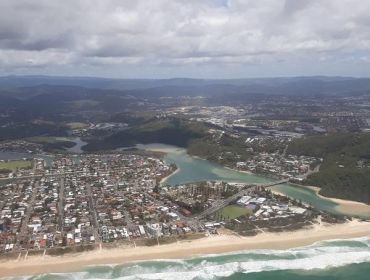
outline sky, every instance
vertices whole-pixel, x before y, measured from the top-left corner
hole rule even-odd
[[[119,78],[162,78],[181,77],[204,78],[237,78],[320,75],[370,77],[370,0],[365,0],[0,0],[0,75],[34,75],[95,76]]]

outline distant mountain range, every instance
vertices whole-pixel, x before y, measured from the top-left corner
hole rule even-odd
[[[0,89],[11,89],[24,87],[59,86],[79,87],[109,90],[123,91],[127,94],[142,96],[162,96],[181,95],[198,96],[196,95],[209,96],[215,94],[257,93],[266,94],[330,94],[362,93],[370,91],[370,78],[334,77],[319,76],[305,77],[269,78],[233,79],[191,79],[185,78],[163,79],[154,80],[150,79],[115,79],[88,77],[69,77],[47,76],[4,76],[0,78]]]

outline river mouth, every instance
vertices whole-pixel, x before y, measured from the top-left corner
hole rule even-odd
[[[163,144],[139,144],[135,147],[139,149],[161,152],[164,152],[163,160],[168,164],[174,163],[178,167],[177,171],[162,181],[162,184],[172,186],[203,181],[219,181],[255,184],[264,184],[276,181],[270,178],[246,172],[242,172],[230,169],[203,159],[188,155],[185,148]],[[271,187],[272,191],[276,192],[294,199],[300,200],[304,203],[309,204],[318,209],[339,215],[343,215],[365,219],[370,219],[370,206],[352,202],[335,200],[335,201],[318,196],[315,191],[311,189],[290,184],[282,184]],[[47,165],[51,165],[52,159],[50,156],[11,152],[0,152],[0,159],[16,159],[29,158],[34,156],[45,158]],[[84,143],[81,141],[76,149],[71,153],[79,153],[81,148]]]
[[[176,164],[179,170],[166,178],[161,184],[173,186],[189,183],[203,181],[223,181],[228,182],[264,184],[276,181],[270,178],[250,173],[233,170],[197,157],[190,156],[187,152],[185,148],[163,144],[154,143],[152,144],[140,144],[135,147],[146,150],[164,152],[163,160],[168,164]],[[345,207],[340,203],[318,196],[314,190],[286,183],[271,187],[272,191],[276,192],[294,199],[299,200],[318,209],[339,215],[344,215],[366,219],[370,219],[370,206],[366,206],[356,209],[352,207]]]

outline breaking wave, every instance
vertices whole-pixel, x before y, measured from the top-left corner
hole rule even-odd
[[[365,270],[368,277],[370,270],[370,237],[345,240],[335,240],[319,242],[309,246],[286,250],[258,250],[244,251],[230,254],[210,255],[184,260],[164,260],[150,261],[121,265],[90,266],[77,273],[49,274],[19,278],[7,278],[13,280],[17,279],[28,280],[57,280],[66,279],[70,280],[91,279],[115,279],[119,280],[154,279],[184,280],[191,279],[251,279],[260,273],[267,273],[265,277],[252,279],[279,279],[282,274],[316,272],[333,270],[347,266],[362,265],[355,271]],[[351,271],[349,267],[345,271]],[[360,275],[356,279],[362,279]]]

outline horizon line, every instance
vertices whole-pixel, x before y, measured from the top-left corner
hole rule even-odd
[[[219,81],[226,80],[252,80],[273,79],[306,78],[333,78],[356,79],[369,79],[370,76],[352,76],[330,75],[308,75],[288,76],[290,75],[284,76],[270,76],[262,77],[264,76],[254,77],[232,78],[196,78],[190,77],[180,76],[161,78],[149,78],[145,77],[141,78],[137,77],[138,78],[112,77],[97,76],[61,75],[55,75],[33,74],[12,74],[8,75],[0,75],[0,79],[5,78],[39,77],[42,78],[66,78],[73,79],[71,78],[80,79],[94,79],[117,80],[182,80],[215,80],[213,81],[221,80]]]

